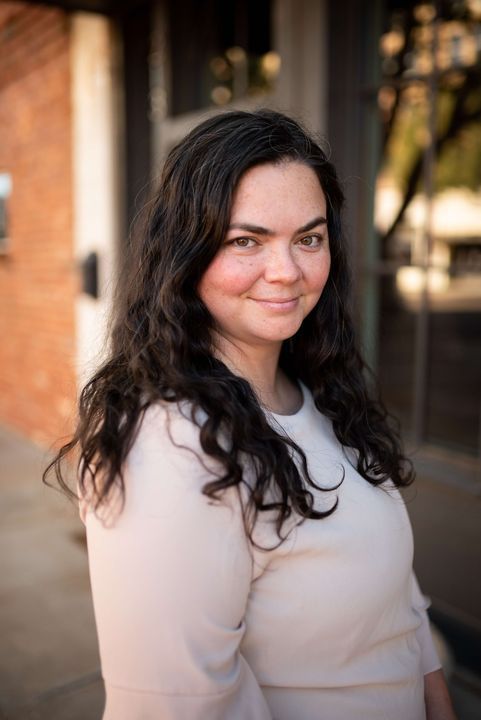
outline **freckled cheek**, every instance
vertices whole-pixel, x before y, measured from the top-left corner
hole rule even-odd
[[[224,296],[236,296],[241,295],[247,292],[254,282],[256,278],[256,272],[254,267],[248,263],[224,262],[219,258],[210,265],[200,282],[199,287],[200,294],[208,294],[217,293]]]
[[[309,285],[312,292],[322,292],[328,278],[330,270],[330,259],[328,259],[318,266],[314,268],[310,267],[310,272],[308,275],[309,281]]]

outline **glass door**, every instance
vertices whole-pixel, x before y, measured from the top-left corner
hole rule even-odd
[[[480,458],[481,364],[481,3],[474,0],[453,1],[440,3],[389,3],[379,44],[381,80],[377,98],[382,130],[380,163],[375,184],[374,230],[377,237],[378,261],[369,270],[378,287],[378,366],[385,402],[402,419],[404,429],[417,446],[438,447],[473,458]]]

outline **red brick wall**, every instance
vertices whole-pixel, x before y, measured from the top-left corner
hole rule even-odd
[[[48,445],[71,429],[75,395],[75,339],[74,306],[77,279],[73,255],[70,81],[69,70],[69,15],[60,10],[18,2],[0,4],[0,172],[11,173],[13,184],[8,206],[10,241],[6,252],[0,256],[0,423],[6,424],[42,444]]]

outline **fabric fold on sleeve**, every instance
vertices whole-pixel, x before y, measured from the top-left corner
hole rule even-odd
[[[135,718],[162,720],[204,720],[212,718],[216,720],[231,718],[235,720],[273,720],[263,696],[259,697],[260,690],[250,668],[241,656],[242,672],[239,685],[231,687],[225,692],[206,695],[170,695],[138,691],[113,686],[106,683],[106,694],[107,700],[104,717],[119,720],[131,720]]]

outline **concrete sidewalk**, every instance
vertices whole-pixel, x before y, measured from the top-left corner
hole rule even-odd
[[[0,720],[101,720],[104,696],[90,592],[84,531],[75,508],[61,494],[41,484],[41,473],[48,461],[46,453],[5,429],[0,428],[0,634],[2,642],[0,657]],[[481,681],[460,668],[455,667],[451,683],[451,690],[459,720],[479,720],[481,716]]]
[[[38,448],[4,429],[0,429],[0,631],[2,649],[0,655],[0,720],[96,720],[101,718],[104,700],[87,568],[87,556],[82,526],[75,508],[59,493],[44,486],[41,481],[41,473],[49,457]]]

